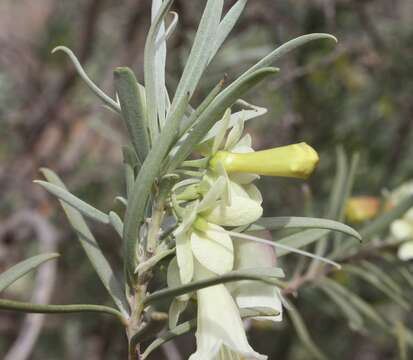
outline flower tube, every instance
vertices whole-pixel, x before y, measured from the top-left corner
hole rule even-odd
[[[216,170],[219,162],[222,164],[227,173],[251,173],[259,175],[287,177],[306,179],[313,173],[319,161],[319,157],[316,151],[306,143],[302,142],[297,144],[290,145],[267,150],[247,153],[236,153],[225,151],[219,151],[210,159],[210,165],[213,170]]]

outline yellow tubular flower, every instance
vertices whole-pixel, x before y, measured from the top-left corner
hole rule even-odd
[[[225,169],[229,173],[251,173],[260,175],[271,176],[290,177],[304,179],[308,178],[313,172],[319,161],[318,153],[310,146],[303,142],[296,144],[290,145],[267,150],[248,153],[235,153],[224,151],[219,151],[214,155],[210,161],[210,165],[213,170],[217,170],[218,163],[221,162]]]
[[[375,217],[378,213],[381,205],[380,201],[377,197],[367,196],[359,196],[357,197],[353,197],[348,200],[346,206],[345,214],[348,221],[352,223],[359,223],[370,220]]]

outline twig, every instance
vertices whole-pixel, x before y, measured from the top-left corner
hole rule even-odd
[[[5,227],[8,230],[17,228],[23,225],[28,225],[33,228],[39,241],[39,250],[46,253],[55,252],[57,248],[57,233],[53,226],[42,217],[33,211],[29,210],[25,210],[20,212],[13,216]],[[29,358],[33,348],[39,335],[44,322],[44,314],[28,314],[25,318],[18,336],[14,343],[5,356],[3,360],[25,360]],[[38,271],[31,300],[31,302],[39,304],[45,304],[49,302],[54,286],[56,278],[56,262],[52,261],[44,264]]]

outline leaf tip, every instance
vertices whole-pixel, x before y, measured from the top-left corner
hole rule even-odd
[[[54,54],[59,51],[62,51],[70,55],[71,53],[72,55],[72,51],[68,48],[64,46],[60,45],[61,46],[57,46],[52,49],[51,54]]]

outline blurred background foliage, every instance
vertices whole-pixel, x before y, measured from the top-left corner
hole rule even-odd
[[[92,78],[109,93],[113,93],[112,69],[117,66],[131,66],[141,80],[144,42],[149,25],[150,0],[71,0],[1,0],[0,9],[0,272],[21,259],[47,249],[57,249],[62,255],[52,273],[50,294],[44,300],[55,303],[95,302],[110,303],[54,200],[31,181],[39,176],[37,169],[46,165],[60,174],[74,193],[103,209],[120,208],[111,200],[123,190],[120,145],[125,137],[121,123],[94,98],[79,79],[68,59],[61,54],[51,55],[50,51],[57,45],[66,45],[76,53]],[[247,101],[270,109],[267,114],[248,128],[253,137],[256,149],[306,141],[321,153],[320,169],[309,183],[279,179],[262,179],[259,185],[265,197],[266,215],[324,215],[337,166],[336,147],[341,145],[347,154],[359,152],[360,160],[354,183],[354,194],[379,195],[385,189],[390,189],[413,177],[412,147],[413,105],[413,2],[409,0],[255,0],[249,2],[241,21],[208,71],[197,93],[199,100],[225,73],[230,80],[276,46],[298,35],[313,32],[330,32],[339,38],[339,44],[335,46],[328,42],[315,42],[288,55],[279,65],[281,73],[249,95]],[[111,319],[101,315],[31,317],[42,326],[41,335],[27,359],[125,359],[125,342],[122,329]],[[299,308],[314,341],[335,359],[398,359],[400,341],[368,325],[369,331],[352,331],[333,303],[320,291],[314,292],[311,286],[300,289],[295,306]],[[168,81],[172,90],[180,74],[205,1],[176,0],[174,6],[180,17],[178,27],[169,43]],[[258,351],[270,354],[270,359],[309,359],[309,353],[301,345],[287,319],[274,328],[252,324],[251,339]],[[0,313],[0,358],[24,359],[9,354],[16,341],[30,346],[30,337],[22,331],[25,316],[11,313]],[[378,306],[379,312],[400,318],[400,306],[386,299],[373,288],[342,274],[341,284],[349,284],[367,301]],[[26,301],[37,292],[45,294],[44,283],[32,275],[25,277],[8,290],[6,296]],[[120,263],[119,239],[113,231],[93,224],[96,236],[114,266]],[[186,356],[194,349],[193,335],[188,335],[152,355],[153,359],[179,359],[177,349]],[[47,243],[39,237],[41,229],[49,234]],[[412,324],[412,313],[403,318],[407,326]],[[230,7],[235,1],[227,0],[225,6]]]

